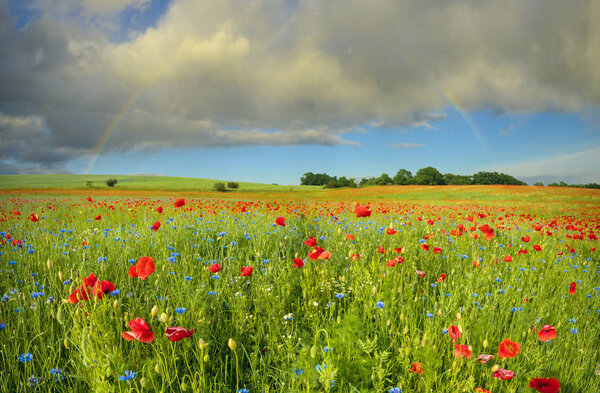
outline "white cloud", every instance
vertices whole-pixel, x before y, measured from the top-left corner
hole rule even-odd
[[[387,146],[395,149],[399,148],[400,149],[406,149],[424,147],[426,146],[426,144],[416,143],[407,143],[401,142],[403,143],[391,143],[387,144]]]

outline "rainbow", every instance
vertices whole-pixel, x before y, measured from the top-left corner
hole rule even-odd
[[[468,127],[484,150],[490,159],[492,164],[496,164],[496,159],[489,145],[485,139],[482,132],[474,121],[464,109],[457,96],[449,90],[445,88],[440,84],[436,82],[436,85],[441,93],[444,97],[453,107]]]

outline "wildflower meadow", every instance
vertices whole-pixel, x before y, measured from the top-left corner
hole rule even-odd
[[[394,392],[543,392],[600,392],[600,250],[597,236],[600,226],[598,206],[546,208],[541,204],[453,203],[329,200],[203,199],[147,196],[24,195],[0,198],[0,392]]]

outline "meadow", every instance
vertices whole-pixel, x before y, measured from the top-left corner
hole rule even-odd
[[[186,191],[67,190],[58,195],[45,188],[28,186],[21,190],[9,188],[0,199],[0,392],[50,391],[63,392],[452,392],[600,392],[600,260],[597,236],[600,225],[600,193],[594,190],[555,189],[544,187],[381,187],[353,190],[271,190],[267,193],[249,190],[224,194]]]

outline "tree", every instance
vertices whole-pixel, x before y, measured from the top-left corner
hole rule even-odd
[[[235,189],[239,188],[239,184],[236,182],[228,182],[227,185],[227,187],[231,189]]]
[[[405,169],[400,169],[396,174],[393,179],[393,184],[398,185],[405,185],[412,184],[413,182],[413,177],[411,172]]]
[[[115,178],[111,178],[111,179],[106,180],[106,183],[108,187],[114,187],[118,182],[119,181]]]
[[[485,185],[492,185],[496,184],[509,185],[526,185],[526,183],[518,180],[512,176],[503,173],[493,172],[488,172],[482,171],[473,175],[472,180],[472,184]]]
[[[86,187],[91,188],[95,187],[93,185],[93,181],[91,180],[86,180]]]
[[[422,185],[445,185],[444,176],[435,168],[431,166],[419,169],[414,178],[415,184]]]
[[[375,178],[371,177],[365,177],[364,179],[363,177],[359,183],[359,187],[374,185]]]
[[[216,182],[218,183],[214,183],[213,188],[213,190],[221,192],[225,192],[226,190],[226,188],[225,183],[221,182]]]
[[[324,173],[322,174],[315,174],[311,172],[306,172],[301,178],[301,185],[325,185],[334,178]]]
[[[538,182],[534,183],[534,186],[543,186],[545,185],[541,182]]]
[[[375,184],[378,185],[389,185],[393,184],[393,180],[392,179],[387,173],[383,173],[381,176],[375,179]]]
[[[471,184],[471,176],[463,175],[456,175],[451,173],[443,174],[444,178],[445,184],[452,185],[467,185]]]

